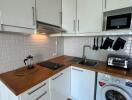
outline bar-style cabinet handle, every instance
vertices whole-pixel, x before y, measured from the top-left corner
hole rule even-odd
[[[3,28],[2,16],[2,11],[0,11],[0,27],[1,31],[5,30]]]
[[[76,71],[82,72],[84,71],[79,69],[73,68],[71,69],[73,70],[77,70]]]
[[[35,11],[35,7],[32,7],[32,12],[33,16],[32,14],[33,18],[33,25],[37,24],[36,23]]]
[[[44,93],[37,98],[35,99],[38,100],[42,97],[47,94],[47,91],[44,92]]]
[[[64,74],[62,73],[59,74],[59,75],[52,79],[53,80],[55,80]]]
[[[2,30],[2,12],[0,10],[0,30]]]
[[[76,29],[76,22],[77,21],[73,20],[73,30],[75,33]]]
[[[67,98],[67,100],[73,100],[71,98]]]
[[[80,29],[80,21],[78,19],[78,33]]]
[[[38,90],[46,85],[46,83],[44,83],[44,84],[40,86],[32,91],[27,94],[30,95]]]
[[[105,10],[107,6],[107,0],[105,0]]]
[[[60,23],[62,27],[62,12],[60,12]]]

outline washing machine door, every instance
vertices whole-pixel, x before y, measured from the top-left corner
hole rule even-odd
[[[123,89],[119,87],[115,86],[106,86],[102,88],[102,100],[132,100],[131,96]]]

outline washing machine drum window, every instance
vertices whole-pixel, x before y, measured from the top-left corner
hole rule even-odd
[[[125,96],[120,93],[120,92],[113,90],[108,90],[105,95],[106,99],[107,100],[128,100],[124,97]]]
[[[132,100],[131,96],[124,90],[122,88],[114,86],[106,86],[102,88],[102,100]]]

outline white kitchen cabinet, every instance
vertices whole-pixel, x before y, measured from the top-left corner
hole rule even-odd
[[[132,0],[103,0],[104,7],[103,5],[104,11],[109,11],[119,9],[128,7],[132,7]]]
[[[76,33],[76,0],[62,0],[62,26],[66,31],[67,29],[67,33]]]
[[[12,30],[13,31],[12,29],[14,29],[14,33],[15,31],[17,32],[18,30],[18,33],[20,29],[30,30],[31,29],[33,30],[35,26],[34,13],[34,9],[35,3],[34,5],[34,0],[0,0],[0,8],[1,14],[0,18],[3,29],[3,31],[8,31]]]
[[[62,17],[61,13],[62,15],[61,11],[62,13],[61,8],[61,0],[36,0],[36,4],[37,16],[37,20],[43,22],[59,26],[61,26],[61,21]]]
[[[94,100],[95,80],[95,73],[94,71],[86,70],[81,68],[73,67],[72,65],[71,72],[71,94],[72,100]]]
[[[0,100],[50,100],[49,84],[49,80],[46,80],[42,82],[28,90],[21,94],[17,96],[11,91],[1,82],[0,83]]]
[[[45,80],[47,81],[41,82],[41,83],[37,85],[25,92],[20,95],[21,100],[42,100],[42,98],[45,98],[43,100],[49,100],[50,97],[49,92],[49,80]]]
[[[102,30],[102,0],[62,0],[62,26],[66,31],[67,29],[67,33],[79,33],[96,32],[101,32]]]
[[[19,100],[19,97],[14,95],[12,91],[2,82],[0,80],[0,100]]]
[[[94,32],[101,32],[102,30],[102,0],[77,0],[77,27],[78,33]]]
[[[50,86],[51,96],[51,100],[68,100],[66,99],[70,97],[70,68],[68,68],[58,73],[52,77],[51,76],[50,82]]]

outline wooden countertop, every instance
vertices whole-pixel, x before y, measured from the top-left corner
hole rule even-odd
[[[59,56],[61,57],[57,57],[53,59],[48,60],[56,63],[64,64],[65,66],[59,69],[55,70],[54,71],[40,66],[38,65],[34,65],[35,68],[33,69],[36,71],[33,71],[28,74],[24,76],[16,76],[16,73],[22,70],[28,71],[27,70],[27,68],[23,67],[19,69],[7,72],[0,75],[0,78],[3,83],[16,95],[18,95],[24,92],[34,86],[43,81],[47,79],[64,69],[70,66],[70,65],[86,69],[91,70],[96,72],[100,72],[103,73],[108,74],[119,77],[132,80],[132,70],[130,71],[126,71],[113,68],[110,68],[106,67],[105,63],[104,62],[100,62],[95,66],[93,67],[87,66],[76,64],[75,63],[74,61],[73,63],[73,58],[75,57],[67,56]]]

